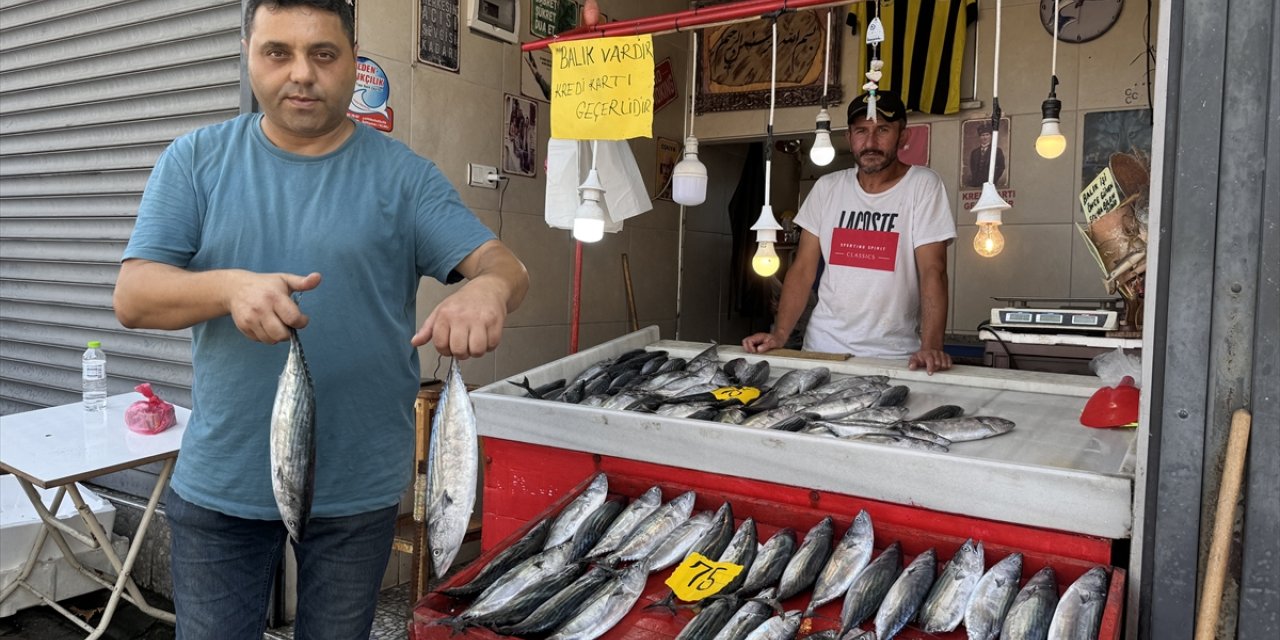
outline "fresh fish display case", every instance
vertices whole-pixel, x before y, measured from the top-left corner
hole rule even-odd
[[[1017,426],[1007,434],[983,440],[955,443],[946,454],[825,437],[525,398],[523,389],[502,380],[472,392],[480,436],[604,456],[611,456],[927,508],[936,511],[1112,539],[1127,539],[1131,536],[1136,431],[1131,429],[1091,429],[1078,423],[1081,409],[1100,383],[1091,377],[962,366],[930,376],[923,371],[908,371],[905,362],[855,358],[840,362],[746,354],[737,346],[721,346],[720,359],[769,360],[773,379],[790,369],[827,367],[834,375],[884,375],[911,390],[905,404],[914,415],[944,404],[961,406],[967,415],[992,415],[1012,420]],[[710,345],[661,340],[654,326],[511,377],[538,386],[560,378],[571,379],[594,363],[636,348],[666,351],[673,357],[691,358]]]
[[[876,552],[898,539],[909,556],[936,546],[939,560],[949,559],[966,538],[981,540],[993,551],[988,564],[1015,550],[1027,557],[1024,580],[1040,565],[1058,568],[1061,589],[1093,565],[1106,567],[1111,576],[1101,638],[1119,638],[1125,571],[1112,566],[1114,540],[1131,536],[1135,431],[1090,429],[1079,424],[1080,412],[1099,382],[1086,377],[959,366],[933,375],[908,370],[905,363],[860,358],[838,361],[744,354],[739,346],[721,346],[718,360],[769,361],[771,382],[790,370],[827,367],[833,375],[883,375],[910,389],[905,403],[913,417],[943,404],[962,407],[965,415],[999,416],[1017,423],[1013,431],[984,440],[954,443],[948,452],[925,451],[816,435],[526,398],[524,389],[503,380],[471,392],[483,447],[482,556],[435,588],[461,584],[536,521],[551,515],[596,473],[607,473],[611,490],[633,498],[652,485],[662,486],[667,499],[686,489],[698,492],[697,510],[712,509],[729,499],[739,520],[754,514],[769,532],[788,525],[802,532],[827,514],[846,525],[863,508],[876,520]],[[656,327],[650,327],[506,379],[537,387],[558,379],[571,379],[594,364],[638,348],[663,351],[690,360],[710,344],[660,340]],[[665,595],[668,570],[652,574],[637,607],[604,638],[631,639],[674,638],[690,616],[638,611]],[[415,606],[412,638],[445,638],[454,633],[438,620],[458,613],[466,604],[436,593]],[[963,631],[932,637],[910,628],[897,637],[963,638]],[[499,637],[484,628],[471,628],[464,635],[486,638]],[[839,618],[839,602],[834,611],[818,614]]]
[[[867,510],[873,523],[876,555],[895,542],[900,544],[906,562],[932,548],[937,555],[939,567],[955,554],[968,537],[979,536],[985,547],[988,567],[1014,551],[1023,554],[1023,582],[1045,566],[1054,568],[1060,592],[1096,565],[1106,567],[1108,582],[1097,638],[1104,640],[1120,640],[1126,572],[1107,565],[1110,556],[1106,545],[1070,534],[997,523],[980,524],[965,517],[933,513],[927,510],[697,472],[684,472],[656,465],[603,458],[597,461],[607,469],[609,495],[636,498],[652,486],[660,487],[666,500],[690,490],[697,493],[694,511],[712,511],[728,501],[738,524],[749,518],[755,521],[760,543],[785,526],[802,534],[825,517],[832,516],[841,534],[860,510]],[[470,601],[445,595],[439,591],[471,582],[489,562],[545,519],[552,519],[584,489],[593,476],[592,465],[575,463],[572,455],[551,454],[543,462],[566,473],[558,474],[536,464],[535,457],[550,450],[533,445],[490,441],[498,457],[510,456],[524,462],[497,470],[486,482],[486,489],[509,489],[523,481],[550,482],[583,472],[586,479],[553,496],[549,506],[532,513],[530,502],[508,493],[494,505],[486,504],[486,527],[497,510],[522,523],[488,548],[477,560],[446,579],[415,606],[409,632],[412,640],[440,640],[463,637],[489,640],[507,637],[479,625],[456,630],[447,623],[467,610]],[[672,640],[695,617],[695,610],[683,606],[674,613],[648,606],[659,602],[670,592],[664,581],[673,572],[668,568],[651,574],[639,597],[620,621],[601,637],[613,640]],[[842,601],[838,599],[815,609],[814,615],[803,622],[797,638],[840,627]],[[967,637],[965,628],[931,635],[910,625],[894,637],[903,640],[961,640]],[[804,609],[812,593],[808,589],[779,603],[787,612]],[[870,619],[860,627],[874,629]]]

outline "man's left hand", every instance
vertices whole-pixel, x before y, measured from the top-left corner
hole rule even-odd
[[[415,348],[431,343],[441,355],[461,360],[482,356],[496,348],[500,341],[507,313],[507,299],[505,286],[482,277],[468,282],[457,291],[444,299],[431,313],[411,341]]]
[[[937,371],[944,371],[952,368],[952,361],[949,355],[940,349],[923,349],[910,356],[908,364],[910,370],[915,370],[924,367],[930,376]]]

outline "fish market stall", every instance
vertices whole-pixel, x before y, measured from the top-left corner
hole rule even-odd
[[[708,557],[747,569],[754,557],[732,555],[789,529],[808,538],[826,524],[826,537],[853,535],[866,518],[861,548],[902,554],[902,562],[928,562],[910,592],[921,610],[947,611],[948,626],[932,627],[893,595],[878,597],[876,628],[898,619],[901,638],[961,638],[954,605],[931,607],[935,569],[969,564],[971,578],[1016,556],[1022,580],[1044,571],[1064,601],[1092,603],[1094,637],[1118,638],[1125,570],[1111,566],[1113,540],[1131,535],[1133,432],[1082,428],[1078,417],[1096,384],[1069,376],[962,367],[932,376],[907,370],[905,364],[868,359],[840,361],[744,354],[740,348],[660,340],[656,328],[645,329],[470,393],[478,435],[483,441],[483,551],[477,562],[446,579],[414,608],[413,638],[524,636],[549,630],[536,607],[595,579],[600,608],[611,601],[609,616],[591,614],[591,605],[557,621],[556,638],[580,637],[567,631],[579,623],[600,627],[585,637],[683,639],[699,624],[688,609],[672,615],[653,610],[681,568],[704,559],[690,551],[680,568],[624,552],[640,540],[666,540],[654,527],[700,518],[728,524],[709,526],[695,547],[720,526],[719,540],[748,534],[750,542],[715,548]],[[819,596],[819,582],[780,598],[793,624],[804,607],[802,635],[839,629],[841,592]],[[602,556],[584,552],[583,534],[609,540],[614,524],[645,503],[650,513],[617,551]],[[532,555],[499,573],[488,566],[511,562],[515,548]],[[555,537],[563,519],[576,512],[580,518],[566,536]],[[1067,593],[1093,579],[1083,600]],[[599,563],[618,571],[583,571]],[[835,573],[854,578],[856,568]],[[529,541],[541,529],[546,540]],[[475,586],[486,575],[491,587]]]
[[[946,454],[827,437],[525,398],[523,389],[502,380],[473,392],[480,435],[486,439],[486,475],[511,462],[495,456],[503,447],[525,445],[648,463],[925,508],[932,511],[1109,539],[1128,538],[1131,533],[1135,433],[1131,430],[1097,430],[1079,425],[1079,413],[1098,383],[1084,377],[959,366],[932,376],[905,368],[905,363],[856,358],[838,362],[744,354],[738,346],[719,347],[719,360],[743,357],[749,362],[769,360],[775,376],[787,370],[827,367],[833,375],[883,375],[910,389],[905,405],[915,415],[944,404],[962,407],[966,415],[1000,416],[1017,424],[1012,431],[991,439],[954,443]],[[659,340],[657,329],[650,327],[513,377],[526,377],[533,387],[561,378],[571,379],[592,364],[636,348],[665,351],[672,357],[692,358],[709,345]],[[538,496],[545,488],[533,485],[485,488],[484,548],[511,533],[519,519],[503,524],[505,514],[488,511],[504,492]],[[551,504],[548,495],[531,514]]]

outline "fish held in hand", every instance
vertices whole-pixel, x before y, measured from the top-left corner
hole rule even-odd
[[[315,396],[314,385],[297,331],[290,327],[288,356],[279,380],[271,417],[270,446],[271,475],[273,492],[280,514],[290,536],[296,542],[302,541],[310,514],[314,490],[314,478],[316,454]]]
[[[430,439],[426,489],[428,545],[436,577],[446,575],[461,546],[467,530],[475,503],[479,461],[478,441],[474,409],[456,360],[451,365],[433,419]]]

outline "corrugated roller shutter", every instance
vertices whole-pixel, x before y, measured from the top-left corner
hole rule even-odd
[[[198,127],[225,120],[240,112],[240,0],[138,0],[129,2],[94,0],[0,0],[0,415],[77,401],[80,390],[80,355],[87,340],[101,339],[108,354],[110,393],[123,393],[142,381],[151,381],[165,398],[190,407],[190,332],[124,330],[115,319],[110,302],[119,260],[130,233],[143,188],[158,154],[176,137]]]

